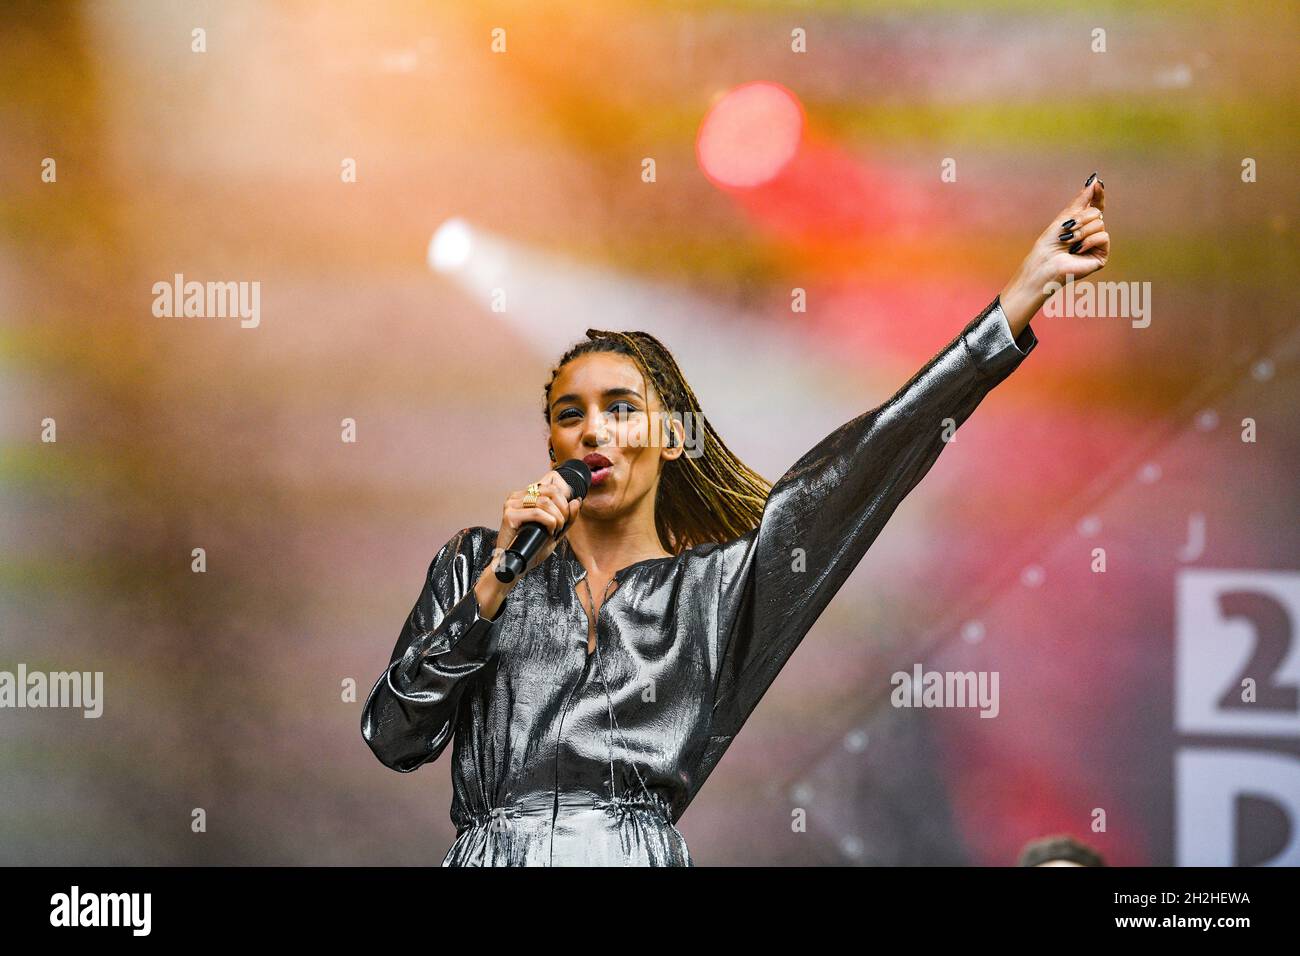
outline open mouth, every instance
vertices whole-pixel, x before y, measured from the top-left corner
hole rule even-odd
[[[593,486],[604,482],[612,472],[612,464],[608,459],[601,455],[594,453],[583,458],[583,460],[591,470],[592,477],[591,481]]]

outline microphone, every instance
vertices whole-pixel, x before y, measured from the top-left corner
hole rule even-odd
[[[538,522],[528,522],[522,525],[510,546],[503,554],[495,572],[496,579],[504,583],[510,583],[525,570],[549,537],[546,527]],[[582,459],[570,459],[555,469],[565,481],[570,491],[569,500],[585,497],[589,490],[591,479],[591,469]]]

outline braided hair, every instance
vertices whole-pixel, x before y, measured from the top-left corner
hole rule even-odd
[[[737,458],[728,448],[704,416],[696,396],[667,348],[652,335],[639,331],[625,332],[587,329],[587,339],[567,350],[553,369],[545,390],[544,415],[549,428],[551,390],[560,371],[571,361],[587,353],[606,352],[627,356],[637,365],[649,385],[655,390],[665,411],[674,417],[688,415],[699,425],[702,454],[683,454],[664,463],[655,499],[655,525],[663,549],[674,554],[706,542],[728,543],[758,526],[772,484]]]

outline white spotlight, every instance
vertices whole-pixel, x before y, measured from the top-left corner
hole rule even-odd
[[[473,247],[473,233],[468,223],[463,218],[455,217],[445,221],[435,232],[429,244],[427,257],[430,267],[436,271],[446,273],[455,271],[465,264],[469,258]]]

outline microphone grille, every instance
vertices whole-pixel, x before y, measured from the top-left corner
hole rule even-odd
[[[591,471],[588,465],[580,459],[568,459],[555,470],[563,477],[570,487],[574,498],[584,498],[589,491],[591,480]]]

